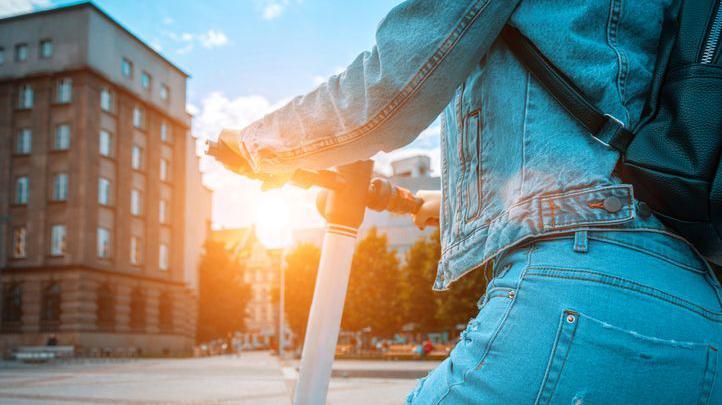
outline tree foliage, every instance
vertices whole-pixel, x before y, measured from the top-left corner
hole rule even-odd
[[[437,264],[440,256],[439,241],[439,235],[437,231],[428,237],[420,238],[406,253],[405,262],[400,271],[401,285],[399,291],[404,324],[413,323],[417,332],[429,332],[438,331],[443,324],[442,320],[438,315],[439,301],[444,297],[440,293],[433,291],[432,287],[436,276]]]
[[[350,331],[357,331],[370,327],[371,333],[377,336],[390,336],[399,331],[402,319],[400,306],[398,261],[395,251],[389,249],[386,235],[379,232],[373,227],[366,236],[358,244],[353,259],[351,272],[342,321],[342,329]]]
[[[285,315],[289,326],[301,343],[304,338],[314,291],[320,254],[319,248],[311,244],[300,244],[286,256],[285,281],[285,294],[284,298]]]
[[[197,331],[196,338],[197,342],[205,342],[213,339],[226,337],[230,333],[243,330],[246,306],[250,298],[251,287],[243,281],[244,269],[242,265],[230,258],[223,244],[209,239],[205,243],[205,251],[199,267],[199,293]]]

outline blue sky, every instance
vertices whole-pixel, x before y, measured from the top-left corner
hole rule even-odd
[[[374,32],[379,21],[399,0],[373,0],[351,1],[327,0],[216,0],[201,1],[180,0],[95,0],[96,4],[132,32],[191,75],[188,85],[188,108],[194,115],[193,134],[202,138],[215,137],[222,127],[241,128],[293,97],[311,90],[322,80],[340,71],[360,53],[373,45]],[[304,203],[286,209],[291,227],[315,226],[321,222],[315,213],[312,194],[291,189],[262,196],[257,185],[224,172],[212,162],[203,161],[206,183],[215,190],[213,219],[216,226],[231,227],[244,226],[262,221],[264,207],[282,204],[283,200],[294,199]],[[429,153],[438,166],[438,125],[400,152],[376,156],[381,170],[387,169],[389,160],[395,157],[418,153]],[[63,0],[0,0],[0,15],[74,3]]]

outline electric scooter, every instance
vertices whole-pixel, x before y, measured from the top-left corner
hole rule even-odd
[[[363,221],[366,208],[400,214],[416,214],[424,202],[405,189],[395,186],[384,178],[373,178],[373,160],[364,160],[339,167],[335,170],[314,171],[301,169],[295,171],[289,180],[291,184],[304,188],[315,186],[323,188],[316,200],[317,208],[326,221],[318,273],[303,347],[298,381],[295,389],[293,405],[320,405],[325,403],[338,338],[353,256],[359,228]],[[226,146],[215,143],[207,143],[207,153],[228,166],[233,166],[233,158]],[[256,173],[248,176],[262,181],[269,187],[281,186],[277,177]]]

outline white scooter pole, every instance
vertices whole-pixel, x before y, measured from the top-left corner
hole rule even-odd
[[[325,404],[332,368],[355,246],[357,231],[363,220],[373,163],[369,161],[362,161],[337,169],[347,183],[339,190],[333,190],[319,199],[317,204],[319,209],[328,222],[325,232],[315,288],[303,347],[299,379],[295,390],[294,405],[321,405]]]
[[[299,380],[296,388],[294,404],[325,404],[340,326],[356,240],[357,230],[353,228],[329,224],[325,231],[314,296],[308,321],[308,327],[303,347]]]

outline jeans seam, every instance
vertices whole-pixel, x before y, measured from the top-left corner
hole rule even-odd
[[[519,293],[526,271],[529,267],[534,249],[534,245],[531,245],[527,253],[527,263],[519,279],[516,284],[515,289],[517,292],[516,297],[512,299],[493,335],[490,338],[476,366],[465,371],[460,382],[450,384],[445,392],[434,405],[439,405],[446,398],[453,388],[466,383],[467,377],[471,372],[479,370],[479,368],[486,358],[494,343],[504,327],[510,313],[519,297]]]
[[[537,397],[534,405],[542,403],[543,398],[547,392],[547,385],[548,377],[555,362],[556,353],[559,348],[560,340],[565,332],[570,333],[570,335],[567,343],[567,349],[559,369],[559,375],[553,383],[554,384],[549,393],[550,397],[543,403],[549,403],[557,388],[561,374],[566,365],[569,353],[571,349],[578,326],[579,322],[581,322],[581,318],[578,314],[575,324],[571,325],[565,321],[566,316],[573,311],[565,309],[562,314],[558,331],[543,380]],[[571,328],[571,331],[567,331],[566,328]]]
[[[716,380],[717,372],[718,353],[717,349],[710,345],[708,348],[708,357],[707,368],[705,371],[705,377],[703,380],[701,392],[702,392],[699,402],[701,405],[705,405],[709,404],[715,384]],[[711,375],[708,375],[710,366],[712,367],[711,371]],[[714,356],[714,359],[713,359],[709,356]]]
[[[605,274],[582,269],[572,268],[565,268],[546,266],[530,266],[530,271],[526,274],[530,277],[538,276],[536,277],[553,278],[591,282],[636,292],[669,303],[701,316],[713,322],[722,323],[722,312],[715,312],[681,298],[652,287],[622,278]],[[586,274],[589,276],[585,277],[579,275],[569,275],[542,273],[533,270],[548,270],[560,272],[569,272]],[[615,283],[603,280],[605,279],[613,280],[617,282]]]
[[[455,48],[459,40],[479,17],[489,4],[491,0],[477,0],[464,14],[441,44],[437,47],[435,51],[417,71],[417,72],[386,106],[379,111],[374,117],[370,119],[362,126],[343,134],[334,137],[321,139],[301,147],[275,152],[275,156],[278,161],[286,161],[305,157],[337,147],[351,143],[361,138],[384,122],[394,117],[401,107],[405,105],[419,90],[436,69]]]

